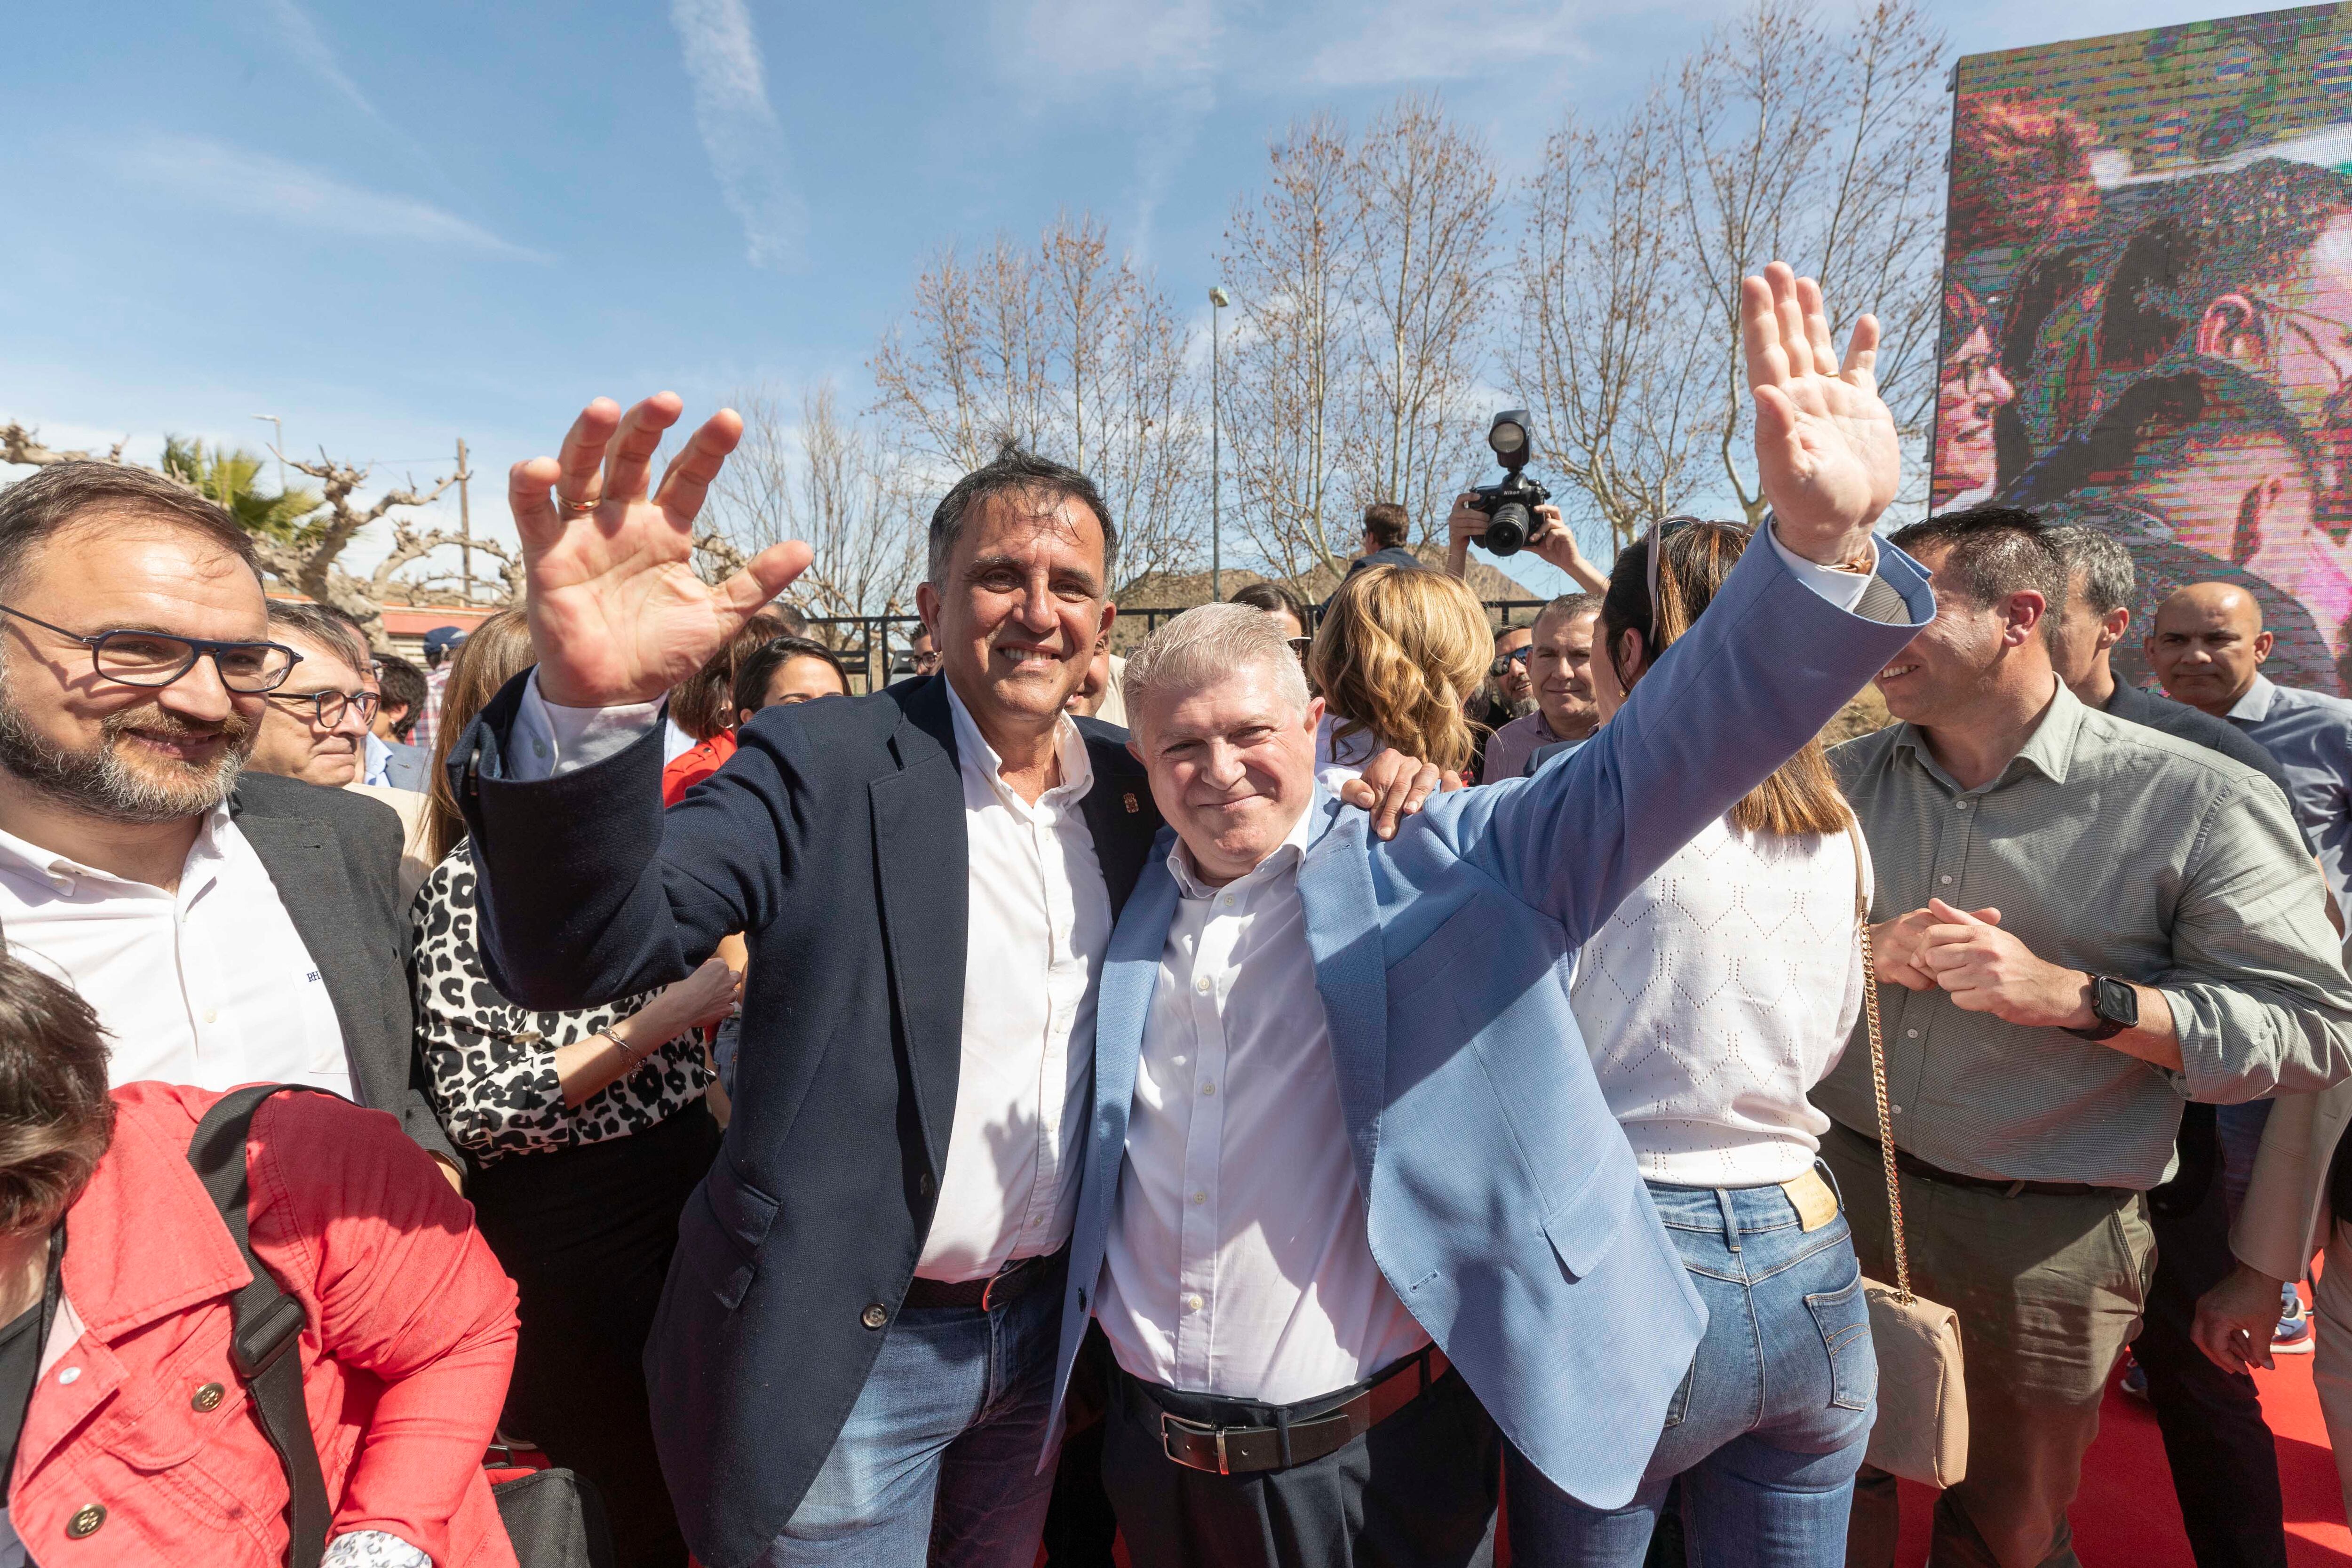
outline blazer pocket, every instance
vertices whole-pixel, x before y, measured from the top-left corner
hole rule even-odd
[[[1559,1260],[1571,1277],[1580,1279],[1589,1277],[1604,1258],[1621,1232],[1631,1195],[1630,1178],[1619,1179],[1621,1168],[1605,1162],[1598,1164],[1577,1191],[1559,1203],[1543,1218],[1543,1228]]]
[[[746,1183],[723,1154],[690,1199],[681,1218],[680,1249],[723,1307],[731,1311],[740,1307],[755,1276],[759,1253],[780,1205],[778,1200]]]

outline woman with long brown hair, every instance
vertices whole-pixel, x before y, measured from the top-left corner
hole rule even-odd
[[[1819,1138],[1830,1125],[1806,1097],[1840,1057],[1864,999],[1855,902],[1869,876],[1859,834],[1815,739],[1638,887],[1580,952],[1570,999],[1601,1088],[1634,1152],[1656,1208],[1709,1312],[1708,1326],[1634,1499],[1620,1510],[1592,1509],[1566,1495],[1512,1452],[1508,1483],[1514,1556],[1528,1564],[1639,1565],[1671,1483],[1676,1482],[1692,1560],[1795,1568],[1839,1568],[1855,1474],[1867,1442],[1876,1375],[1858,1265],[1838,1194],[1816,1166]],[[1667,647],[1692,627],[1751,540],[1744,525],[1671,518],[1618,556],[1602,604],[1591,680],[1604,724]]]
[[[467,1189],[481,1233],[518,1286],[520,1336],[502,1428],[592,1480],[608,1505],[618,1560],[626,1568],[682,1568],[688,1558],[653,1447],[641,1358],[687,1198],[716,1157],[720,1133],[704,1097],[713,1077],[699,1030],[732,1008],[739,979],[718,956],[673,985],[594,1008],[549,1013],[509,1003],[492,984],[478,948],[478,879],[465,824],[446,775],[446,759],[485,704],[536,658],[523,612],[510,609],[489,618],[460,646],[444,695],[432,782],[433,842],[438,859],[412,910],[416,1017],[428,1090],[451,1138],[474,1164]]]
[[[1494,638],[1484,607],[1463,581],[1433,570],[1375,565],[1348,578],[1328,605],[1310,650],[1307,672],[1328,705],[1318,743],[1318,772],[1328,785],[1355,773],[1379,751],[1389,748],[1457,775],[1468,770],[1475,742],[1465,705],[1482,682],[1494,656]]]

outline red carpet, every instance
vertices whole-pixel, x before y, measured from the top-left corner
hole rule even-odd
[[[2071,1513],[2078,1555],[2087,1568],[2187,1568],[2192,1563],[2155,1417],[2147,1405],[2111,1386],[2102,1414],[2100,1436],[2086,1460],[2083,1488]],[[2352,1541],[2312,1380],[2312,1356],[2278,1356],[2276,1372],[2256,1373],[2267,1418],[2277,1436],[2290,1568],[2352,1568]],[[1904,1533],[1897,1568],[1917,1568],[1926,1562],[1932,1489],[1904,1484]]]

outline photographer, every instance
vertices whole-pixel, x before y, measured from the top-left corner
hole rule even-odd
[[[1524,548],[1568,574],[1581,591],[1596,595],[1605,593],[1610,579],[1582,556],[1572,532],[1566,524],[1558,507],[1546,504],[1532,509],[1537,523]],[[1449,551],[1445,569],[1454,576],[1466,578],[1469,546],[1475,542],[1482,545],[1491,519],[1475,506],[1478,495],[1474,489],[1457,496],[1448,518]]]

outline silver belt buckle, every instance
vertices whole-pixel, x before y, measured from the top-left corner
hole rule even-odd
[[[1169,1448],[1168,1435],[1171,1430],[1196,1436],[1207,1436],[1213,1439],[1218,1463],[1217,1474],[1230,1475],[1226,1448],[1224,1429],[1211,1424],[1201,1423],[1180,1417],[1163,1410],[1160,1412],[1163,1426],[1163,1454],[1172,1461],[1181,1464],[1186,1462]]]

